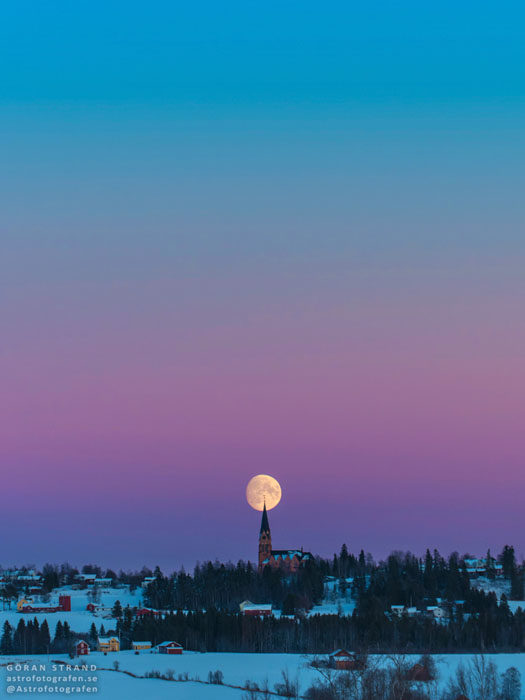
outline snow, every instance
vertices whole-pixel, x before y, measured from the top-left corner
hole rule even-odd
[[[508,598],[510,594],[510,581],[503,579],[499,579],[491,580],[486,577],[481,577],[471,582],[472,586],[487,593],[490,592],[494,592],[499,600],[504,593]],[[514,613],[520,608],[525,612],[525,601],[521,600],[507,600],[511,612]]]
[[[335,602],[328,601],[324,601],[319,605],[315,606],[309,611],[308,616],[312,616],[317,614],[324,615],[336,615],[351,616],[356,606],[356,601],[352,599],[347,599],[337,598]]]
[[[71,611],[61,611],[54,613],[19,613],[14,603],[12,610],[0,610],[0,629],[7,619],[12,626],[16,627],[21,619],[28,621],[36,617],[40,624],[46,618],[53,636],[56,624],[59,620],[63,623],[67,621],[72,631],[82,634],[89,632],[91,626],[94,621],[98,629],[102,623],[106,629],[116,627],[116,619],[111,617],[111,614],[92,612],[86,610],[87,603],[91,602],[88,596],[88,590],[78,590],[64,587],[53,590],[52,599],[58,599],[58,595],[71,595]],[[105,588],[100,590],[100,602],[95,605],[111,609],[118,599],[124,609],[128,604],[132,607],[139,607],[143,605],[143,590],[137,589],[132,593],[127,586],[122,588]],[[40,606],[37,596],[33,596],[34,606]]]
[[[242,700],[243,690],[227,686],[243,686],[247,680],[262,686],[267,682],[270,689],[282,679],[281,671],[286,670],[292,680],[298,679],[302,693],[319,675],[307,665],[310,657],[293,654],[263,654],[209,653],[186,652],[179,656],[158,655],[145,650],[138,655],[131,651],[104,654],[96,652],[75,661],[79,663],[95,664],[98,668],[97,673],[100,679],[98,696],[108,700],[130,699],[137,700],[148,698],[179,700]],[[465,654],[435,656],[442,684],[452,675],[459,663],[467,664],[473,656]],[[495,663],[500,673],[511,666],[516,666],[525,681],[525,654],[495,654],[485,657]],[[120,671],[128,671],[139,676],[154,670],[165,673],[171,669],[175,676],[187,673],[191,681],[169,681],[158,679],[135,678],[124,673],[112,670],[115,660],[119,663]],[[52,660],[60,660],[64,663],[72,663],[68,657],[57,655],[46,656],[42,655],[19,659],[12,657],[0,657],[0,664],[14,663],[20,660],[51,664]],[[221,686],[205,684],[208,672],[222,671],[225,685]],[[408,663],[414,663],[418,657],[407,657]],[[525,687],[520,700],[525,700]]]

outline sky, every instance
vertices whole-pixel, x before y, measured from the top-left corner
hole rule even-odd
[[[309,2],[76,2],[20,0],[0,8],[0,465],[2,477],[0,565],[67,561],[133,569],[160,564],[166,571],[210,559],[256,559],[260,514],[248,507],[243,490],[254,473],[269,473],[281,482],[284,498],[269,514],[275,548],[298,547],[329,557],[343,545],[382,557],[392,550],[494,553],[510,542],[524,555],[525,355],[523,194],[525,182],[525,12],[521,3]]]

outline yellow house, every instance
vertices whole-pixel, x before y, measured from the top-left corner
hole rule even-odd
[[[105,637],[103,638],[99,637],[98,642],[98,650],[104,652],[118,652],[120,649],[120,640],[116,637]]]
[[[132,641],[132,649],[135,650],[144,650],[151,649],[153,644],[149,641]]]

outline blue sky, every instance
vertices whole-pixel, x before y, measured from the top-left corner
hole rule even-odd
[[[4,3],[1,19],[2,63],[2,97],[6,100],[70,100],[130,101],[138,104],[180,102],[231,105],[240,102],[267,104],[300,102],[317,104],[401,99],[439,102],[502,99],[506,102],[523,98],[523,7],[518,3],[428,3],[412,2],[344,3],[278,2],[186,3],[88,2]]]
[[[524,408],[523,229],[525,78],[525,11],[520,3],[334,3],[19,2],[0,8],[0,317],[3,325],[0,352],[0,465],[12,482],[11,498],[0,515],[4,532],[29,502],[44,525],[38,533],[29,519],[19,523],[19,538],[4,544],[5,557],[16,562],[22,537],[28,559],[78,558],[75,538],[61,523],[113,508],[122,527],[109,535],[102,521],[83,545],[86,559],[104,558],[112,566],[137,566],[137,544],[150,552],[148,564],[191,564],[197,558],[252,556],[258,526],[243,500],[244,485],[256,470],[273,474],[283,483],[283,502],[272,514],[281,543],[330,555],[342,542],[380,554],[402,546],[485,551],[502,547],[522,513]],[[210,544],[210,521],[225,525],[220,545]],[[171,533],[173,526],[189,533],[173,553]],[[305,509],[323,526],[308,531]],[[146,524],[139,534],[133,528],[139,509]],[[498,516],[487,532],[486,507]]]

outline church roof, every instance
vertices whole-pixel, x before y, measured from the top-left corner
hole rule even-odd
[[[292,559],[296,556],[300,561],[314,558],[310,552],[306,552],[299,550],[292,549],[290,550],[272,550],[271,554],[277,561],[279,558],[286,559]],[[264,563],[266,563],[270,560],[266,559]]]
[[[267,512],[266,508],[266,504],[264,502],[263,512],[262,516],[260,534],[264,532],[270,532],[270,530]]]

